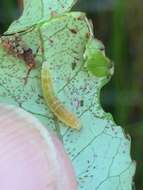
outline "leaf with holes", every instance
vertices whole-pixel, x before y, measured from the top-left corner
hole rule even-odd
[[[89,75],[87,68],[85,66],[84,54],[89,38],[92,38],[92,32],[88,21],[84,13],[76,12],[63,13],[60,8],[59,2],[68,7],[64,10],[66,11],[74,1],[54,1],[60,15],[39,24],[39,20],[44,17],[32,15],[36,9],[41,11],[41,0],[34,1],[38,2],[37,9],[33,8],[34,3],[31,9],[27,9],[30,1],[25,1],[25,15],[27,10],[33,19],[33,28],[29,22],[29,26],[26,15],[20,18],[20,25],[17,22],[12,25],[8,31],[15,31],[20,32],[20,37],[27,46],[31,48],[36,55],[36,67],[31,71],[26,85],[24,81],[27,71],[27,67],[24,61],[11,54],[1,45],[0,52],[0,102],[4,102],[18,106],[37,117],[40,121],[48,127],[56,131],[58,135],[62,138],[65,148],[73,164],[76,174],[79,186],[79,190],[128,190],[132,190],[132,182],[135,171],[135,163],[131,160],[130,153],[130,137],[125,135],[121,127],[116,125],[112,117],[109,113],[105,113],[100,104],[100,94],[101,88],[110,80],[105,76],[97,77],[93,75]],[[75,113],[80,120],[82,128],[79,132],[75,130],[68,128],[58,120],[54,116],[44,101],[41,85],[41,67],[43,59],[47,61],[49,70],[52,77],[54,91],[57,97],[63,104],[68,109]],[[48,10],[51,1],[45,0],[42,10],[42,15],[46,14],[44,10]],[[97,41],[96,48],[100,49],[103,45]],[[25,25],[27,30],[21,32],[21,25],[25,30]],[[38,53],[36,53],[38,48]]]
[[[24,0],[24,9],[21,17],[17,20],[13,22],[6,33],[6,34],[10,33],[14,33],[20,31],[22,31],[29,28],[30,27],[32,27],[36,24],[44,22],[52,18],[53,17],[63,14],[64,12],[68,12],[76,2],[77,0],[38,0]]]

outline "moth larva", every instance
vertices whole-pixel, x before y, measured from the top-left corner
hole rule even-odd
[[[44,62],[42,65],[41,78],[43,94],[45,100],[51,110],[55,115],[58,119],[68,126],[72,128],[78,129],[79,131],[80,127],[80,122],[78,118],[75,115],[65,108],[65,107],[55,95],[52,82],[52,78],[51,77],[48,69],[47,62]]]

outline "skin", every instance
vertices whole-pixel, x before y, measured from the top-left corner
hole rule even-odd
[[[0,119],[1,123],[0,128],[0,189],[3,190],[77,190],[77,182],[73,168],[70,160],[65,152],[64,148],[62,144],[58,138],[49,130],[38,121],[35,117],[21,109],[13,106],[4,104],[0,104]]]

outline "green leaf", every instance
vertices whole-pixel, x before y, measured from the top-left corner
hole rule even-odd
[[[110,77],[113,73],[114,70],[113,65],[111,62],[105,55],[104,45],[98,40],[96,39],[91,39],[87,42],[86,49],[84,54],[85,60],[85,66],[90,74],[91,74],[97,77]]]
[[[55,16],[60,15],[65,12],[68,12],[76,2],[78,0],[61,0],[63,1],[55,0],[23,0],[24,5],[24,9],[21,17],[17,20],[13,22],[6,33],[7,34],[14,33],[18,32],[23,31],[34,26],[34,25],[48,20]]]
[[[135,164],[132,160],[130,154],[130,138],[125,135],[121,127],[116,125],[111,115],[107,113],[105,113],[100,104],[100,92],[103,85],[109,81],[106,77],[99,77],[89,76],[88,72],[85,69],[84,56],[85,50],[87,47],[88,37],[92,36],[87,19],[83,13],[74,13],[74,12],[60,15],[40,24],[35,25],[32,30],[20,33],[22,40],[35,52],[39,47],[39,51],[36,57],[36,68],[31,71],[27,84],[24,84],[24,79],[26,75],[27,69],[25,62],[8,53],[1,45],[0,52],[0,102],[4,102],[16,105],[31,113],[49,128],[53,129],[62,138],[66,150],[74,166],[79,186],[78,190],[113,190],[117,189],[132,190],[132,181],[135,171]],[[54,90],[56,95],[68,109],[75,113],[81,122],[82,128],[80,132],[78,132],[67,127],[53,116],[53,114],[44,102],[41,86],[41,67],[43,59],[47,61],[52,78]],[[100,50],[99,43],[94,42],[98,50]],[[15,26],[15,30],[17,30],[17,26]],[[71,1],[66,1],[70,4]]]
[[[99,40],[95,38],[96,39],[91,39],[87,42],[86,47],[86,49],[84,55],[85,57],[89,57],[91,55],[95,53],[95,51],[104,51],[105,49],[105,48],[102,42]]]
[[[96,51],[96,53],[95,51],[93,55],[92,53],[86,62],[87,70],[92,74],[98,77],[102,77],[109,76],[113,73],[111,73],[112,66],[111,61],[106,57],[105,56],[101,51]]]

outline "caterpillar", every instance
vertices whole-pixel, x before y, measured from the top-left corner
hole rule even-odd
[[[50,75],[50,73],[47,65],[48,65],[46,61],[42,63],[41,78],[43,94],[44,98],[47,104],[56,117],[62,122],[68,126],[72,128],[74,128],[78,130],[80,129],[80,122],[78,118],[66,108],[65,107],[62,103],[56,96],[54,92],[53,86],[52,79]]]

